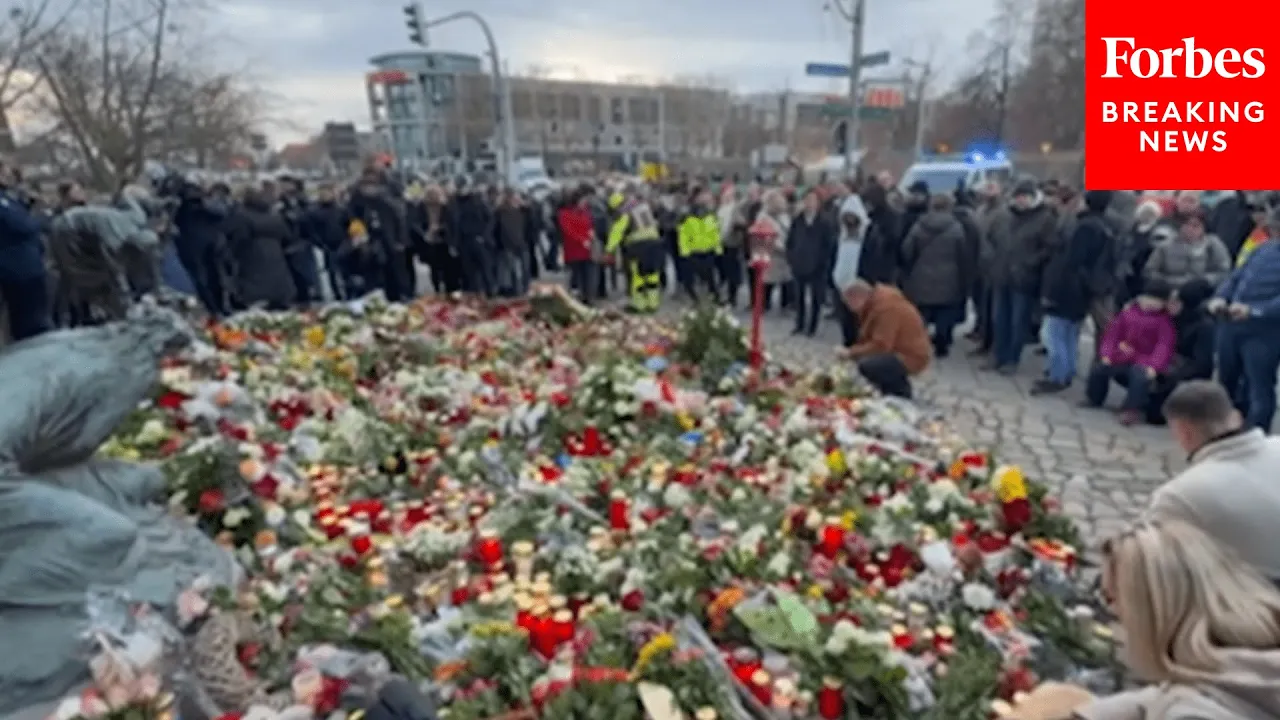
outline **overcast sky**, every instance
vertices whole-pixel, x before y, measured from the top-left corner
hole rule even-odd
[[[807,61],[848,62],[850,32],[843,18],[823,10],[824,0],[430,0],[423,1],[428,18],[468,8],[484,15],[492,26],[503,58],[516,73],[536,65],[558,76],[605,80],[637,75],[656,80],[681,75],[717,75],[744,91],[790,88],[820,91],[839,90],[834,81],[803,77]],[[233,59],[250,63],[256,76],[281,100],[281,111],[297,128],[274,131],[276,140],[295,140],[328,119],[368,123],[362,78],[371,55],[408,48],[401,0],[219,0],[213,30],[228,37]],[[953,67],[966,59],[965,40],[989,19],[994,0],[868,0],[866,48],[925,58],[932,52],[937,65]],[[433,30],[429,37],[434,49],[482,54],[486,44],[475,25],[461,22]]]

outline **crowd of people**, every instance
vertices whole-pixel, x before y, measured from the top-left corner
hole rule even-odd
[[[253,306],[281,309],[381,291],[394,302],[418,295],[418,265],[428,268],[432,291],[519,297],[543,271],[568,270],[570,287],[588,304],[625,289],[631,311],[654,312],[671,293],[736,307],[750,301],[758,280],[765,312],[790,314],[795,335],[815,335],[825,316],[838,322],[844,352],[885,393],[911,396],[911,377],[952,352],[957,328],[975,318],[969,338],[992,372],[1015,375],[1029,346],[1048,357],[1035,394],[1057,394],[1078,383],[1082,329],[1091,323],[1096,341],[1084,375],[1082,403],[1102,407],[1113,385],[1124,390],[1118,418],[1125,423],[1162,422],[1161,404],[1181,382],[1217,376],[1253,426],[1268,428],[1276,409],[1275,382],[1280,359],[1280,257],[1280,194],[1079,192],[1054,182],[1020,179],[1009,187],[931,188],[919,181],[900,191],[888,174],[856,181],[834,180],[805,188],[682,179],[678,184],[587,182],[538,195],[458,180],[404,183],[383,168],[369,167],[353,185],[311,188],[286,176],[234,191],[222,182],[203,185],[175,174],[157,179],[146,189],[127,188],[106,204],[90,204],[76,183],[65,183],[44,200],[25,187],[16,168],[0,164],[0,217],[8,248],[0,264],[0,283],[14,339],[55,327],[121,317],[131,298],[167,285],[195,295],[215,317]]]

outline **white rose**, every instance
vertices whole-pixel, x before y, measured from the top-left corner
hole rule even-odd
[[[284,524],[287,518],[287,513],[283,508],[278,505],[272,504],[266,510],[264,514],[264,519],[268,526],[277,528]]]
[[[834,655],[842,655],[848,648],[848,639],[833,634],[826,642],[824,649],[827,654]]]
[[[791,561],[790,557],[786,552],[780,551],[769,560],[766,569],[768,574],[778,577],[784,577],[790,569]]]
[[[146,421],[136,437],[136,443],[143,445],[150,445],[158,443],[164,440],[169,433],[164,423],[159,419],[153,418]]]
[[[981,612],[989,611],[995,608],[997,604],[997,598],[995,592],[987,586],[977,583],[966,583],[962,589],[962,598],[965,604],[971,609]]]
[[[237,507],[229,510],[224,514],[223,521],[224,528],[233,529],[237,527],[250,517],[250,512],[244,508]]]

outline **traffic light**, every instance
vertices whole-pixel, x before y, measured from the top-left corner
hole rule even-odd
[[[417,2],[404,5],[404,11],[406,18],[406,22],[409,32],[409,38],[411,42],[417,45],[425,47],[427,43],[426,38],[426,29],[424,24],[420,5]]]
[[[833,133],[832,144],[835,150],[834,154],[842,156],[846,154],[847,150],[846,135],[846,126],[847,120],[841,120],[833,127]]]

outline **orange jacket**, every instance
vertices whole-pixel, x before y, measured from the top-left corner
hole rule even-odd
[[[849,349],[854,359],[890,353],[898,357],[911,375],[916,375],[926,370],[932,358],[932,344],[928,331],[918,310],[896,287],[881,284],[875,286],[867,303],[860,315],[859,341]]]

